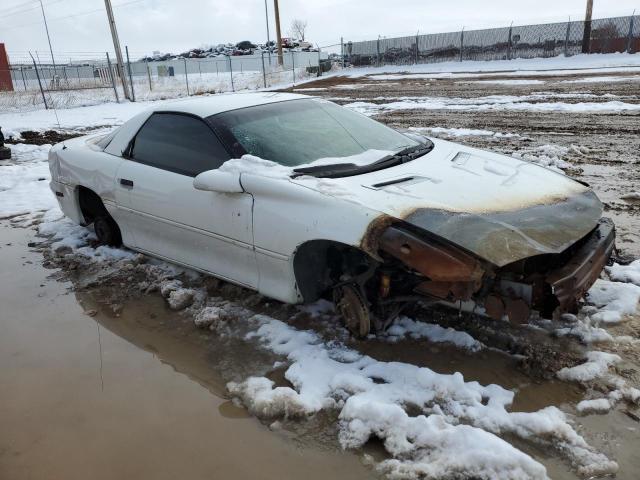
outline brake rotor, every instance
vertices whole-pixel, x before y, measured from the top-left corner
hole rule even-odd
[[[371,315],[367,304],[358,287],[354,285],[347,284],[337,287],[334,291],[334,303],[344,322],[349,331],[355,336],[359,338],[364,338],[371,332]]]

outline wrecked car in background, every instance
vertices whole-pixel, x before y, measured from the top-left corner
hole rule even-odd
[[[331,102],[295,94],[250,93],[211,96],[166,103],[136,116],[107,136],[89,136],[63,142],[52,148],[49,159],[52,176],[51,187],[67,217],[82,225],[93,224],[98,238],[106,244],[119,245],[199,270],[284,302],[300,303],[332,298],[350,330],[359,337],[387,327],[404,307],[412,302],[445,302],[458,307],[469,306],[496,319],[526,322],[534,311],[546,317],[576,310],[578,302],[601,273],[614,247],[614,225],[602,215],[602,204],[589,187],[566,176],[528,162],[435,139],[401,133]]]

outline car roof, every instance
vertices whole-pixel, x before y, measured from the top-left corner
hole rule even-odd
[[[162,104],[150,109],[155,112],[169,111],[174,112],[182,112],[196,115],[202,117],[207,117],[212,115],[242,108],[290,100],[309,98],[311,97],[299,94],[268,92],[244,92],[240,93],[225,93],[206,96],[202,96],[192,97]]]

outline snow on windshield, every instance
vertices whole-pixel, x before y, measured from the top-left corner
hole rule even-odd
[[[282,165],[273,161],[264,159],[254,155],[246,154],[239,158],[227,160],[218,170],[233,173],[244,173],[269,177],[274,178],[288,178],[294,173],[294,169],[336,164],[353,164],[359,166],[367,165],[375,162],[389,155],[393,155],[394,151],[382,150],[371,149],[358,154],[342,157],[330,157],[320,158],[311,162],[290,167]]]

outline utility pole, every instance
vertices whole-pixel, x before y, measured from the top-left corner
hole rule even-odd
[[[268,13],[268,7],[267,0],[264,1],[265,5],[265,15],[266,23],[267,43],[269,61],[269,65],[271,65],[271,59],[270,40],[269,22]]]
[[[585,16],[584,25],[584,29],[582,45],[582,53],[586,54],[590,53],[590,42],[591,34],[592,20],[593,0],[587,0],[586,12]]]
[[[274,0],[274,11],[276,26],[277,41],[278,55],[278,63],[281,67],[283,64],[282,40],[281,33],[280,22],[279,9],[278,0]]]
[[[114,17],[111,4],[111,0],[105,0],[105,4],[110,28],[113,40],[116,57],[117,70],[121,80],[125,98],[131,100],[131,98],[128,87],[127,82],[122,54]]]
[[[55,61],[52,49],[51,41],[45,14],[43,6],[42,0],[40,0],[40,4],[42,12],[45,28],[48,40],[53,67],[54,71],[54,75],[55,75],[56,67]]]

